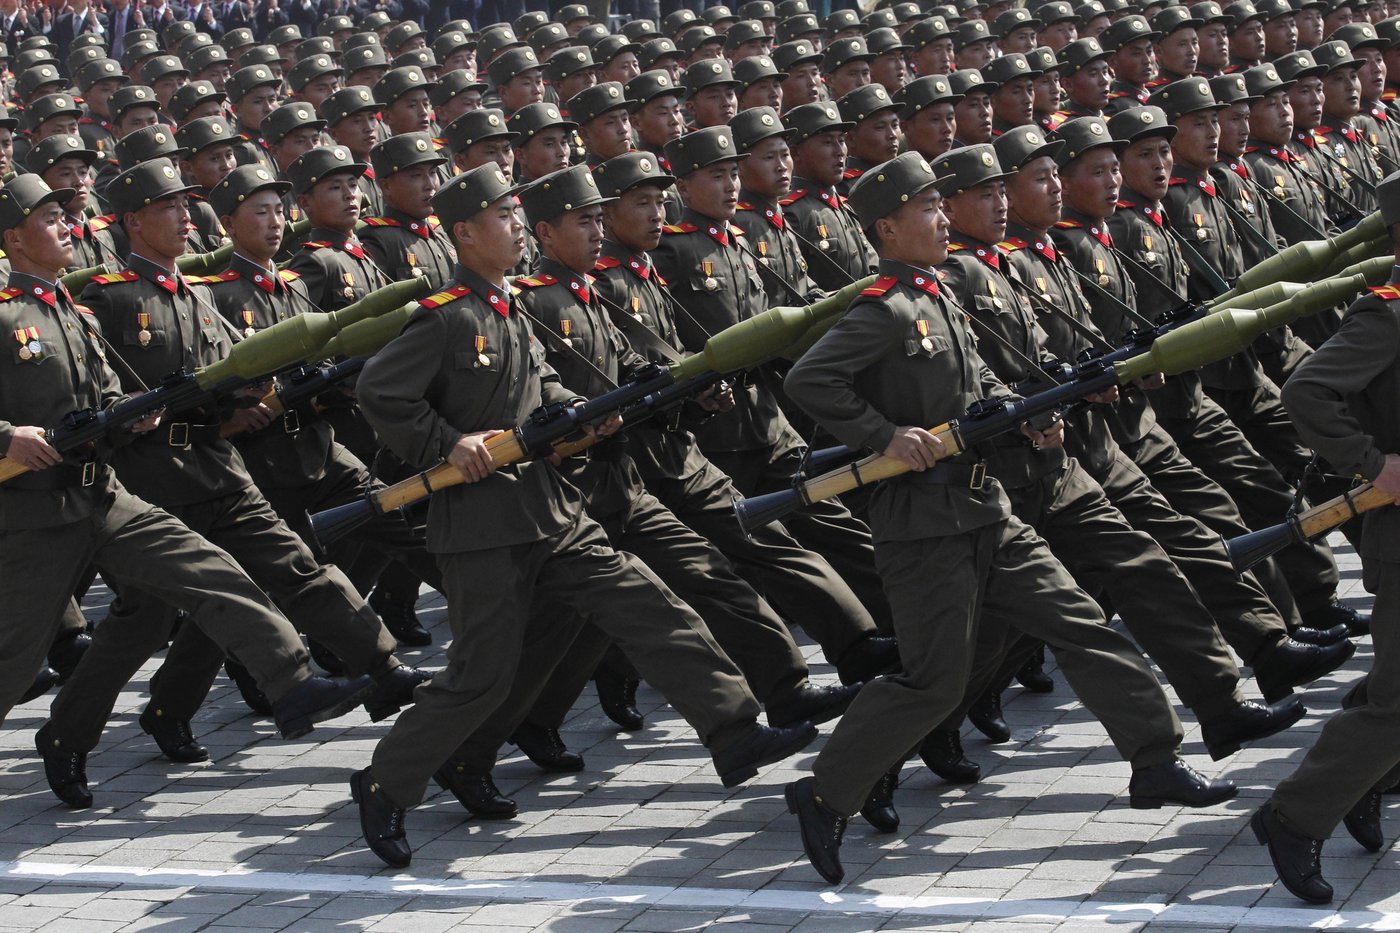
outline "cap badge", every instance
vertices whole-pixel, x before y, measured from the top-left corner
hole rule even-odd
[[[416,139],[415,142],[415,147],[418,151],[422,152],[427,150],[428,146],[426,141],[422,139]]]
[[[994,163],[994,159],[991,153],[984,151],[981,155],[981,160],[985,167],[991,167]]]
[[[162,172],[167,179],[172,180],[175,178],[175,173],[172,167],[167,165],[162,168]]]
[[[258,179],[263,181],[270,180],[270,174],[264,169],[259,168],[255,172],[255,174]]]
[[[1104,132],[1104,129],[1102,124],[1098,122],[1091,122],[1089,125],[1089,129],[1092,134],[1098,136],[1102,136]]]
[[[769,114],[761,114],[760,121],[766,126],[773,126],[775,122],[774,118]]]
[[[500,118],[496,114],[492,113],[493,114],[488,114],[487,118],[488,124],[492,126],[496,126],[500,125]]]

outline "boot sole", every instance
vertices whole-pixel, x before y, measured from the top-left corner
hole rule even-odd
[[[363,703],[364,698],[375,688],[372,681],[364,687],[347,695],[333,705],[294,718],[284,723],[278,723],[279,732],[285,740],[292,740],[304,736],[312,731],[315,725],[344,715]]]
[[[802,750],[818,737],[814,727],[799,734],[794,740],[774,749],[755,761],[737,767],[720,775],[723,788],[731,788],[737,786],[757,776],[759,768],[781,761]]]
[[[1232,742],[1222,745],[1213,745],[1207,744],[1207,750],[1212,760],[1218,761],[1237,753],[1245,743],[1255,741],[1275,735],[1290,728],[1303,718],[1308,711],[1299,703],[1297,715],[1279,721],[1277,725],[1256,734],[1250,734]]]

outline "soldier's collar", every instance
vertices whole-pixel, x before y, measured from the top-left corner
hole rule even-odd
[[[274,269],[270,270],[243,254],[235,250],[229,262],[229,271],[237,272],[241,277],[254,283],[270,294],[279,291],[283,291],[287,288]]]
[[[1058,260],[1059,254],[1052,242],[1048,231],[1036,231],[1022,224],[1008,220],[1005,236],[1007,240],[1018,239],[1024,242],[1031,248],[1053,262]]]
[[[644,252],[634,252],[625,246],[615,241],[605,239],[603,245],[602,259],[611,259],[616,261],[618,265],[626,267],[632,273],[643,279],[649,279],[653,272],[650,256]]]
[[[161,265],[133,251],[129,254],[128,267],[142,278],[154,283],[163,289],[173,294],[179,291],[188,291],[188,287],[177,270],[173,272]]]
[[[724,221],[702,215],[688,207],[684,211],[681,219],[683,223],[692,224],[701,231],[707,233],[710,237],[723,245],[728,246],[733,239],[733,233],[735,229],[730,221]]]
[[[430,238],[432,229],[428,218],[417,218],[386,204],[383,216],[396,221],[404,228],[424,239]]]
[[[64,297],[68,297],[66,292],[59,283],[17,271],[11,271],[8,282],[8,287],[21,290],[24,294],[37,298],[51,306],[56,306],[58,292],[62,291]]]
[[[586,302],[593,279],[589,274],[577,272],[554,259],[542,254],[538,272],[552,276],[575,293],[581,295]]]
[[[454,279],[456,283],[464,285],[487,302],[494,308],[499,308],[503,303],[508,307],[511,295],[508,284],[504,279],[500,282],[493,283],[486,280],[459,262],[455,267]]]
[[[932,295],[937,295],[939,277],[935,271],[884,258],[879,261],[877,274],[881,277],[891,277],[903,284]]]

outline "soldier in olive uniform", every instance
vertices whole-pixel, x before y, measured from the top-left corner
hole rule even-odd
[[[788,111],[784,117],[785,124],[795,131],[792,143],[794,174],[791,193],[781,200],[785,215],[802,248],[810,276],[818,286],[829,291],[839,289],[869,274],[874,264],[874,255],[858,223],[836,188],[844,175],[847,151],[844,135],[854,124],[842,119],[835,103],[819,103],[799,106]]]
[[[347,149],[355,162],[364,164],[367,170],[357,180],[363,199],[361,216],[380,216],[383,212],[382,195],[369,164],[372,149],[379,140],[380,127],[378,117],[381,108],[368,89],[363,87],[347,87],[334,92],[322,101],[317,113],[326,121],[326,134],[338,145]]]
[[[628,440],[605,440],[590,449],[588,458],[568,458],[559,466],[562,477],[580,491],[588,515],[602,526],[612,546],[638,558],[705,621],[716,641],[737,666],[774,727],[803,721],[822,722],[839,715],[858,690],[858,686],[818,687],[809,682],[806,664],[779,617],[712,544],[696,534],[646,491]],[[561,382],[587,396],[599,396],[648,363],[627,342],[593,291],[590,270],[601,254],[603,195],[586,166],[576,166],[548,176],[521,190],[519,197],[546,254],[536,275],[517,279],[519,309],[527,318]],[[500,746],[509,738],[546,770],[579,770],[583,758],[565,753],[557,729],[518,728],[558,667],[566,682],[581,688],[576,673],[591,671],[610,643],[606,634],[580,617],[572,629],[534,647],[516,675],[511,693],[498,712],[452,755],[460,773],[472,777],[488,775]],[[700,403],[718,407],[722,403],[712,395]]]
[[[1385,52],[1392,40],[1381,35],[1372,23],[1359,21],[1337,28],[1330,38],[1345,41],[1356,59],[1363,63],[1357,68],[1360,87],[1360,113],[1354,121],[1374,148],[1380,166],[1386,173],[1400,168],[1400,124],[1394,111],[1384,100],[1387,71]]]
[[[716,127],[683,136],[667,146],[667,153],[687,205],[681,224],[668,226],[653,259],[668,284],[670,294],[686,314],[676,322],[683,345],[699,349],[709,336],[764,309],[763,286],[752,251],[742,244],[743,230],[732,223],[739,186],[737,163],[749,156],[738,151],[728,130]],[[722,413],[696,431],[700,448],[746,496],[788,487],[803,458],[806,446],[779,410],[775,394],[765,383],[771,377],[762,370],[744,376],[744,385],[736,388],[736,409]],[[868,529],[838,502],[826,501],[805,508],[788,519],[788,528],[802,543],[831,561],[876,619],[886,621],[888,609],[873,566]]]
[[[898,114],[901,108],[882,85],[872,84],[857,88],[839,99],[836,103],[842,120],[851,124],[847,134],[848,154],[847,163],[837,192],[843,196],[847,194],[851,185],[875,164],[880,164],[898,155],[903,137],[900,130]]]
[[[404,833],[404,808],[417,804],[433,778],[454,789],[453,750],[504,702],[527,644],[571,618],[556,605],[584,612],[637,660],[640,670],[695,727],[727,785],[751,778],[760,765],[789,756],[816,736],[811,724],[779,730],[757,725],[758,705],[696,616],[639,563],[610,549],[601,528],[583,513],[578,495],[543,459],[495,467],[487,439],[523,421],[540,403],[575,400],[546,363],[505,283],[506,272],[519,261],[524,234],[508,181],[495,166],[483,166],[455,178],[433,201],[452,234],[460,260],[450,288],[426,301],[402,333],[369,362],[360,379],[361,399],[371,423],[392,449],[409,462],[424,467],[446,458],[468,481],[431,497],[428,544],[442,566],[453,636],[447,668],[418,690],[417,701],[378,745],[371,765],[350,781],[365,839],[380,858],[397,867],[407,866],[412,854]]]
[[[881,277],[793,368],[786,381],[789,394],[849,447],[877,449],[908,464],[912,473],[873,487],[870,509],[880,571],[894,607],[903,671],[867,684],[814,762],[814,775],[787,787],[788,807],[798,814],[806,853],[824,879],[834,884],[843,878],[838,852],[847,816],[860,808],[881,776],[962,700],[978,644],[997,644],[1013,626],[1032,631],[1060,650],[1062,669],[1073,687],[1105,725],[1135,772],[1130,790],[1139,806],[1171,801],[1205,806],[1234,796],[1234,784],[1204,779],[1177,758],[1181,727],[1154,677],[1127,640],[1105,625],[1101,612],[1031,531],[1014,516],[999,483],[985,476],[974,453],[935,463],[939,442],[924,429],[958,416],[975,400],[1009,395],[981,360],[959,309],[942,294],[934,268],[946,259],[947,226],[931,166],[913,152],[868,172],[851,194],[862,223],[879,244]]]
[[[1367,213],[1376,210],[1376,188],[1384,174],[1379,163],[1377,143],[1367,136],[1358,115],[1364,113],[1357,71],[1363,62],[1355,56],[1347,42],[1334,38],[1320,45],[1311,52],[1315,61],[1327,69],[1323,79],[1324,94],[1322,120],[1315,130],[1319,155],[1332,167],[1348,201]]]
[[[111,152],[117,139],[115,124],[116,114],[112,112],[110,105],[112,94],[123,85],[128,84],[131,80],[121,71],[119,63],[109,58],[100,58],[86,63],[78,70],[76,85],[84,99],[84,111],[79,120],[79,133],[88,147],[93,149],[103,156]],[[93,93],[99,88],[102,93]]]
[[[91,198],[90,168],[97,161],[98,153],[85,147],[80,136],[61,135],[47,138],[31,149],[27,159],[29,170],[38,175],[54,190],[75,190],[74,198],[64,205],[64,220],[69,226],[75,269],[105,266],[111,271],[119,269],[125,264],[108,229],[95,229],[85,213]]]
[[[105,150],[98,167],[94,187],[99,198],[105,206],[105,191],[112,178],[121,171],[116,154],[116,142],[129,133],[146,126],[158,123],[158,110],[153,91],[147,87],[136,85],[127,85],[114,92],[107,104],[112,114],[114,137],[112,145]]]
[[[1367,851],[1378,852],[1387,844],[1381,825],[1381,793],[1400,781],[1400,748],[1397,744],[1395,628],[1400,615],[1399,510],[1384,506],[1366,513],[1360,550],[1365,587],[1376,595],[1371,618],[1376,657],[1364,684],[1324,726],[1321,735],[1299,765],[1251,819],[1258,841],[1267,844],[1278,874],[1293,894],[1312,903],[1329,903],[1334,892],[1321,873],[1321,848],[1340,822]],[[1371,481],[1381,491],[1400,500],[1400,386],[1396,356],[1400,338],[1400,276],[1392,275],[1390,285],[1372,289],[1349,308],[1338,332],[1303,363],[1284,388],[1284,401],[1304,436],[1330,463]],[[1391,174],[1378,189],[1380,208],[1400,263],[1396,224],[1400,222],[1400,175]]]
[[[781,201],[790,192],[792,180],[792,161],[788,143],[796,132],[786,127],[776,111],[769,107],[755,107],[742,112],[730,123],[735,143],[741,153],[747,153],[749,158],[740,163],[741,188],[734,223],[744,231],[746,248],[757,255],[758,263],[772,273],[762,276],[768,305],[779,306],[814,300],[823,294],[810,277],[800,243],[789,228]]]
[[[386,205],[384,216],[366,218],[361,237],[370,258],[392,279],[398,281],[425,276],[436,288],[452,277],[454,254],[448,233],[442,229],[433,211],[433,197],[439,188],[437,170],[448,161],[436,149],[427,133],[419,132],[390,137],[372,150],[372,162]]]
[[[1157,76],[1154,45],[1162,36],[1161,32],[1155,31],[1144,16],[1133,14],[1116,20],[1096,38],[1109,55],[1108,63],[1115,76],[1109,90],[1109,101],[1103,111],[1109,117],[1121,110],[1145,104],[1148,98],[1148,83]]]
[[[1169,189],[1170,141],[1176,131],[1160,108],[1150,107],[1121,112],[1108,123],[1114,138],[1130,143],[1124,157],[1126,169],[1118,206],[1108,224],[1114,249],[1126,257],[1125,267],[1137,290],[1139,313],[1150,320],[1178,305],[1188,288],[1188,271],[1179,246],[1169,232],[1162,199]],[[1172,435],[1183,454],[1228,492],[1250,527],[1265,527],[1287,511],[1292,500],[1291,488],[1275,467],[1256,452],[1221,407],[1204,394],[1197,373],[1174,375],[1151,398],[1160,425]],[[1339,576],[1329,548],[1322,543],[1282,550],[1277,556],[1306,623],[1329,629],[1346,611],[1334,602]],[[1156,154],[1151,162],[1143,153],[1144,149]]]
[[[239,165],[257,164],[274,174],[278,169],[261,134],[261,123],[276,106],[277,93],[282,84],[281,78],[265,65],[251,65],[240,69],[229,78],[225,89],[236,120],[233,128],[239,140],[234,148]]]
[[[379,680],[366,705],[387,715],[409,700],[410,685],[392,653],[395,642],[338,569],[319,564],[253,485],[238,453],[222,436],[222,423],[214,411],[170,412],[165,426],[117,452],[114,466],[132,489],[223,545],[303,630],[331,648],[357,674],[370,673]],[[227,328],[201,286],[191,286],[174,268],[174,258],[183,253],[188,215],[184,186],[168,159],[156,159],[121,174],[114,185],[114,200],[132,239],[131,269],[95,278],[84,292],[85,300],[124,357],[124,380],[136,392],[183,368],[186,372],[224,357],[229,347]],[[118,578],[119,600],[94,637],[92,649],[52,706],[51,731],[69,746],[85,752],[96,746],[118,694],[139,668],[172,634],[176,611],[159,599],[159,592],[126,585]],[[189,724],[211,684],[222,650],[197,627],[183,625],[152,684],[152,696],[143,725],[170,759],[202,761],[208,752],[194,740]],[[240,427],[258,420],[254,412],[231,418]]]
[[[200,165],[199,178],[192,170],[186,178],[199,186],[189,194],[193,206],[192,213],[199,239],[198,251],[205,252],[217,249],[227,241],[226,232],[216,213],[208,204],[208,190],[236,165],[232,135],[223,116],[209,116],[188,122],[175,131],[175,141],[182,151],[181,164],[186,165],[198,161]],[[191,248],[197,249],[192,241]]]
[[[1295,164],[1307,176],[1313,180],[1321,192],[1326,212],[1330,220],[1338,226],[1349,226],[1365,216],[1366,209],[1351,200],[1351,180],[1345,169],[1317,131],[1322,124],[1326,107],[1326,87],[1324,80],[1329,71],[1328,66],[1317,62],[1310,52],[1303,50],[1279,58],[1273,65],[1283,80],[1293,82],[1287,92],[1293,115],[1293,134],[1287,145],[1298,160]]]

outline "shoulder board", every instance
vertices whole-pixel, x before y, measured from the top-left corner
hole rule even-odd
[[[84,116],[85,117],[80,117],[78,121],[80,125],[93,125],[97,122],[90,117]]]
[[[364,222],[367,226],[378,227],[397,227],[402,225],[398,221],[390,218],[379,217],[364,218]]]
[[[729,232],[736,236],[746,236],[745,231],[740,227],[731,223],[729,226]]]
[[[518,277],[514,280],[515,284],[524,287],[536,287],[552,285],[558,282],[557,278],[548,274],[539,274],[539,275],[528,277]]]
[[[125,270],[118,273],[97,275],[91,281],[96,284],[103,285],[109,285],[124,282],[136,281],[139,277],[138,273],[132,270]]]
[[[1400,289],[1393,285],[1374,287],[1369,288],[1370,292],[1377,297],[1387,301],[1400,300]]]
[[[285,282],[292,282],[298,280],[300,277],[299,273],[288,270],[278,270],[278,275],[281,280]]]
[[[595,270],[599,271],[612,268],[620,267],[622,261],[616,257],[602,256],[595,265]]]
[[[439,218],[436,214],[430,214],[427,219],[430,227],[441,227],[441,222]]]
[[[23,290],[18,288],[7,288],[0,292],[0,302],[8,301],[24,293]]]
[[[862,291],[860,295],[864,297],[878,297],[882,296],[899,281],[893,276],[884,276],[877,279],[873,284]]]
[[[663,232],[667,234],[677,234],[694,232],[699,229],[696,225],[688,223],[680,223],[682,224],[667,225],[663,228]]]
[[[843,179],[849,180],[861,177],[864,173],[864,169],[854,168],[848,168],[843,171]]]
[[[948,251],[951,252],[966,250],[968,247],[964,244],[949,241],[947,245]]]
[[[206,276],[187,276],[186,281],[191,283],[211,285],[223,282],[233,282],[238,280],[242,277],[239,272],[232,270],[225,270],[224,272]]]
[[[750,203],[742,200],[736,203],[736,208],[739,210],[749,211],[756,210],[756,207]]]
[[[781,206],[789,206],[799,200],[807,194],[806,189],[797,189],[784,198],[780,199]]]
[[[1026,248],[1028,244],[1025,240],[1015,237],[1004,240],[997,244],[1000,248],[1006,251],[1011,252]]]
[[[301,243],[302,249],[313,250],[330,247],[330,243],[325,241],[309,241]]]
[[[88,306],[74,302],[74,306],[81,314],[94,315],[94,313]]]
[[[1124,200],[1120,200],[1116,202],[1116,208],[1131,208],[1136,206],[1135,202]]]
[[[1183,185],[1190,183],[1190,180],[1183,177],[1174,177],[1169,180],[1169,186]]]
[[[1083,225],[1082,223],[1074,220],[1067,219],[1056,222],[1054,226],[1059,229],[1082,229]]]
[[[105,229],[109,226],[114,223],[116,219],[115,214],[108,214],[92,218],[88,222],[90,230],[97,231]]]
[[[420,300],[419,306],[432,309],[441,306],[470,293],[470,289],[462,285],[458,285]]]

